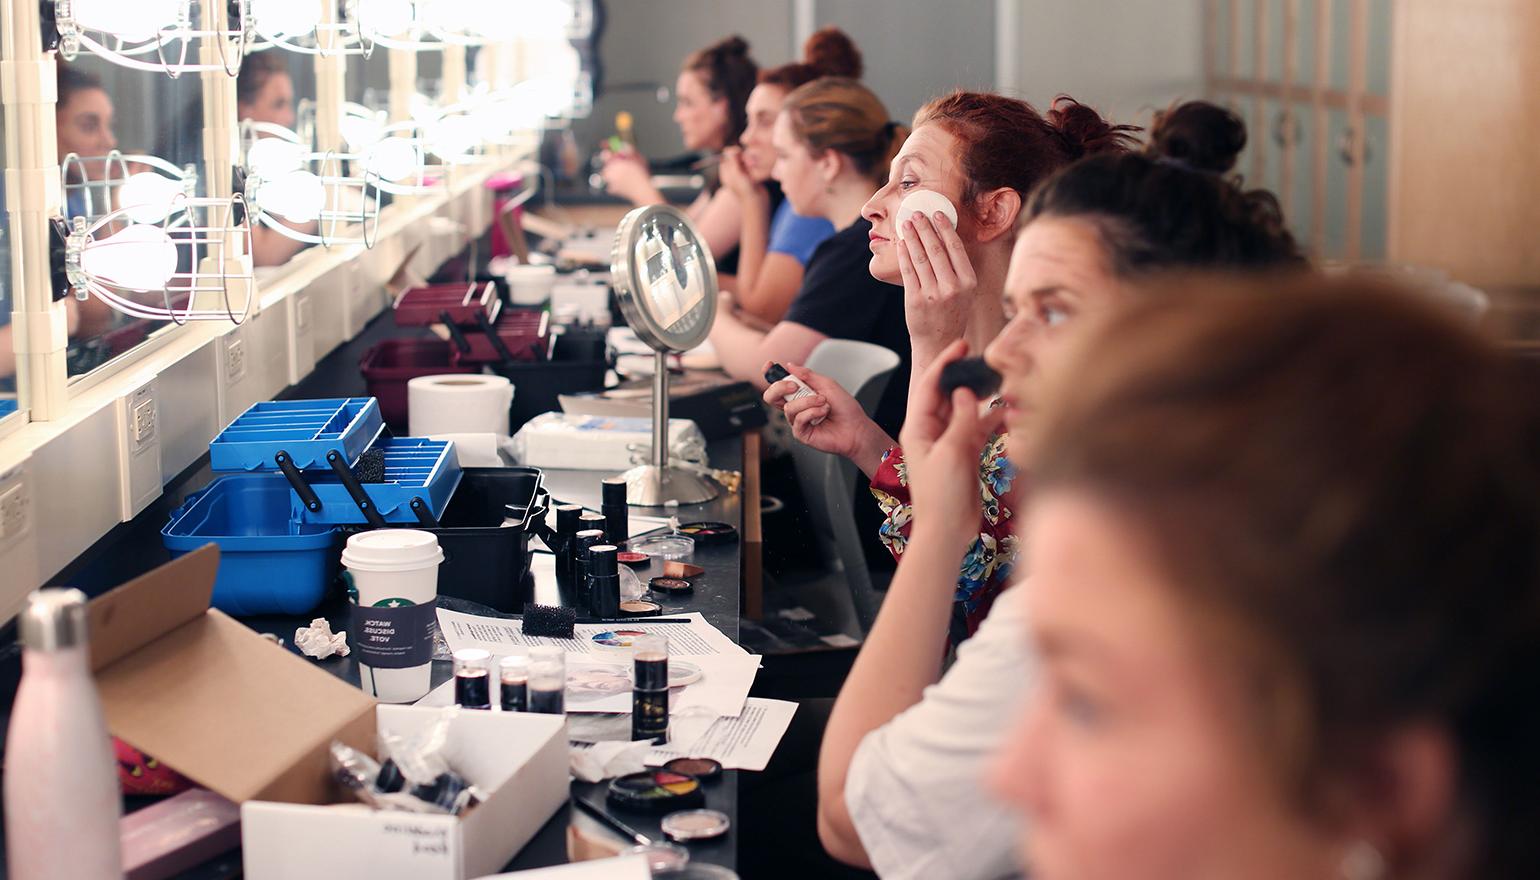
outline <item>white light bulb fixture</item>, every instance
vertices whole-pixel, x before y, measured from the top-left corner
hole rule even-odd
[[[114,151],[103,157],[82,157],[73,153],[66,154],[61,161],[61,205],[68,221],[77,216],[91,222],[116,208],[128,210],[136,222],[177,224],[186,221],[182,214],[182,200],[195,194],[197,183],[196,169],[190,165],[179,168],[156,156],[137,154],[125,154]]]
[[[280,44],[290,40],[314,35],[321,22],[321,4],[315,0],[249,0],[251,25],[257,34],[269,42]]]
[[[390,183],[399,183],[423,171],[424,162],[421,147],[411,139],[398,135],[381,138],[365,152],[365,166],[368,173],[378,176],[381,180]]]
[[[199,22],[202,5],[194,0],[45,0],[44,10],[59,35],[58,51],[64,60],[73,61],[82,49],[114,64],[132,69],[165,73],[173,77],[189,72],[222,71],[233,77],[238,73],[247,44],[246,3],[232,4],[230,19],[222,30]],[[218,60],[204,63],[195,44],[202,39],[215,41]]]
[[[362,48],[362,54],[369,55],[376,44],[393,48],[422,51],[441,50],[444,42],[430,38],[429,28],[423,18],[425,10],[423,6],[410,0],[347,0],[343,10],[344,19],[349,32]]]
[[[350,244],[374,245],[381,199],[377,178],[367,171],[362,178],[342,174],[342,160],[349,157],[311,151],[299,142],[298,134],[272,123],[243,122],[241,132],[245,150],[245,199],[254,209],[257,222],[293,240],[326,246]],[[314,232],[305,227],[315,223]]]
[[[71,219],[64,242],[64,265],[67,284],[78,299],[97,298],[114,309],[134,317],[183,323],[192,320],[229,320],[239,324],[249,312],[251,272],[230,268],[240,263],[225,259],[225,250],[242,241],[245,253],[251,252],[250,227],[239,207],[241,197],[229,199],[189,198],[177,196],[177,208],[193,219],[179,226],[137,221],[135,215],[146,216],[143,203],[114,211],[90,223],[81,216]],[[238,310],[232,303],[232,282],[245,282],[235,291],[243,303]],[[219,266],[218,272],[204,271],[200,266]],[[212,297],[218,308],[204,305]]]

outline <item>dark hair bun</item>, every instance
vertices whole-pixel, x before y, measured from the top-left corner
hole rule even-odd
[[[837,76],[859,79],[864,69],[862,55],[850,37],[839,28],[832,26],[826,26],[813,33],[803,45],[803,62],[814,69],[822,76]]]
[[[742,36],[735,34],[721,40],[704,50],[707,53],[730,57],[747,57],[750,52],[750,45]]]
[[[1157,115],[1151,134],[1151,141],[1146,151],[1156,157],[1168,157],[1198,170],[1222,173],[1232,170],[1247,141],[1246,127],[1240,118],[1228,109],[1203,101],[1191,101],[1176,106]]]
[[[1066,95],[1059,95],[1043,118],[1059,133],[1072,160],[1103,152],[1124,152],[1133,145],[1133,134],[1140,130],[1137,126],[1113,125],[1092,108]]]

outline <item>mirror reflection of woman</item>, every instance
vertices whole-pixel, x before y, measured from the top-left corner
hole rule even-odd
[[[243,58],[237,81],[237,115],[239,120],[271,124],[293,130],[296,122],[293,81],[286,65],[284,55],[275,49],[263,52],[247,53]],[[283,265],[307,246],[255,220],[252,225],[253,266],[260,267]],[[292,223],[277,215],[272,215],[279,222],[299,231],[314,234],[318,228],[318,222]]]
[[[675,84],[676,106],[673,116],[688,151],[717,155],[728,145],[737,143],[746,128],[746,102],[754,87],[758,69],[749,52],[749,44],[741,37],[733,35],[688,56]],[[743,207],[734,193],[720,186],[704,190],[686,211],[717,259],[719,277],[729,280],[736,271],[738,241]],[[667,203],[664,195],[653,185],[647,159],[634,150],[606,153],[601,175],[609,192],[638,206]]]

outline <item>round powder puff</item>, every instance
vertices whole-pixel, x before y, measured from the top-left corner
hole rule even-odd
[[[922,213],[930,219],[935,212],[944,213],[955,229],[958,219],[956,208],[951,201],[939,193],[928,190],[914,190],[901,201],[896,217],[897,231],[901,241],[904,236],[907,222],[914,213]]]

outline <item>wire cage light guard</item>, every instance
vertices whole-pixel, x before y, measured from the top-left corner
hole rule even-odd
[[[365,169],[362,176],[346,174],[345,155],[332,151],[321,153],[310,149],[298,134],[273,123],[242,122],[243,163],[247,174],[243,194],[260,224],[294,240],[324,246],[361,244],[371,249],[377,236],[382,199],[378,176]],[[318,208],[313,215],[296,216],[272,196],[279,187],[312,187],[311,197]],[[255,161],[253,153],[264,146],[273,147],[277,155],[267,162]],[[294,227],[287,222],[317,222],[317,232],[311,233]]]
[[[151,72],[162,72],[173,78],[185,72],[222,71],[232,78],[238,74],[247,46],[246,2],[230,4],[233,21],[224,29],[211,28],[198,21],[199,2],[192,0],[43,0],[45,19],[49,18],[58,36],[58,49],[62,59],[72,62],[83,48],[98,57],[122,67]],[[206,63],[195,60],[200,54],[193,50],[195,41],[215,40],[218,62]]]
[[[90,223],[83,217],[72,218],[64,246],[65,277],[71,291],[82,301],[92,295],[118,311],[136,318],[184,323],[195,320],[227,320],[239,324],[249,315],[253,291],[250,263],[236,258],[251,251],[249,216],[242,196],[237,195],[227,199],[179,197],[171,214],[160,223],[135,222],[127,209],[115,210]],[[202,304],[212,296],[223,306],[211,308]],[[233,240],[243,244],[239,254],[230,253]],[[160,302],[153,305],[146,300],[158,293]],[[218,266],[217,272],[205,270],[203,266]]]

